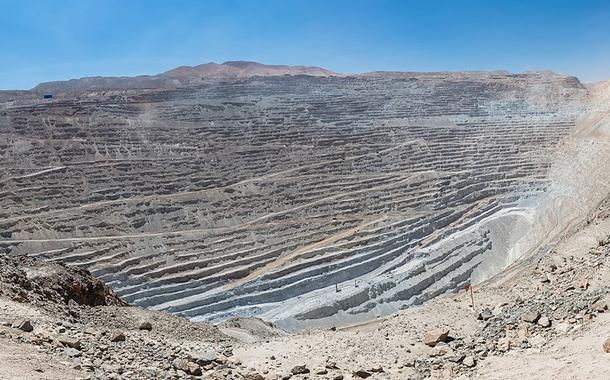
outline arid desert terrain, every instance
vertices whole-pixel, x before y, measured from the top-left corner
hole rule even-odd
[[[610,333],[607,313],[610,246],[610,83],[583,84],[576,78],[548,72],[382,72],[340,74],[316,67],[263,65],[248,61],[177,68],[155,76],[83,79],[41,84],[30,91],[0,91],[0,378],[31,379],[99,378],[104,379],[287,379],[552,378],[599,379],[609,369]]]

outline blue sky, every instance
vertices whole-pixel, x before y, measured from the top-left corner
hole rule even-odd
[[[39,82],[97,75],[128,75],[153,74],[181,65],[194,65],[211,61],[250,60],[273,64],[300,64],[321,66],[338,72],[357,72],[379,70],[424,71],[453,70],[486,70],[505,69],[516,72],[532,69],[548,69],[577,76],[584,81],[610,79],[610,1],[519,0],[505,1],[449,0],[345,0],[201,0],[197,1],[179,0],[0,0],[0,89],[29,89]]]

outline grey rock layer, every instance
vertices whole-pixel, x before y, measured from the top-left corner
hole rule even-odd
[[[260,316],[289,329],[352,323],[393,312],[497,274],[524,255],[548,246],[571,226],[583,220],[608,191],[610,184],[607,102],[582,86],[576,79],[548,73],[507,74],[503,73],[377,73],[354,77],[283,76],[204,81],[174,89],[137,89],[82,93],[78,98],[61,97],[47,102],[24,100],[0,106],[0,193],[0,249],[86,268],[114,287],[120,296],[134,304],[178,313],[197,320],[219,321],[234,316]]]

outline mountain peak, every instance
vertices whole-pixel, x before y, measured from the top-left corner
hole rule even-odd
[[[161,74],[163,76],[179,79],[184,78],[211,78],[222,79],[245,78],[256,76],[271,76],[294,75],[327,76],[338,76],[339,74],[333,72],[319,67],[307,66],[269,65],[251,61],[227,61],[220,64],[211,62],[195,66],[183,66],[173,69]]]

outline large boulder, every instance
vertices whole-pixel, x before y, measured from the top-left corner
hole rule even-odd
[[[12,328],[15,328],[21,330],[25,332],[31,332],[33,331],[33,327],[29,319],[18,319],[12,324]]]
[[[474,367],[476,364],[476,359],[472,356],[468,356],[464,358],[462,362],[465,366],[470,367]]]
[[[118,330],[116,330],[112,332],[110,336],[110,341],[113,342],[121,342],[126,340],[126,337],[124,333]]]
[[[188,364],[189,363],[188,361],[184,359],[177,358],[172,361],[172,367],[173,365],[174,369],[179,370],[186,372],[188,372],[189,367]]]
[[[426,332],[423,337],[423,342],[428,346],[433,347],[440,342],[446,342],[449,334],[449,330],[442,328],[436,328],[438,329],[431,330]]]
[[[194,351],[189,354],[190,359],[197,363],[199,365],[203,366],[208,365],[216,361],[218,357],[219,356],[215,353],[211,351]]]
[[[180,370],[185,372],[194,376],[201,376],[202,372],[201,367],[195,363],[189,361],[184,359],[177,358],[172,361],[172,365],[176,370]]]
[[[256,372],[250,372],[244,376],[244,380],[265,380],[265,379],[260,373]]]
[[[603,300],[599,300],[592,305],[592,308],[593,310],[599,312],[597,313],[602,313],[606,311],[608,308],[608,307],[607,303]]]
[[[370,372],[363,370],[357,370],[352,373],[353,377],[357,378],[361,378],[365,379],[371,376],[372,375]]]
[[[55,340],[64,346],[67,347],[75,349],[80,349],[81,347],[81,342],[79,339],[71,337],[64,335],[56,335]]]
[[[551,322],[549,318],[545,316],[542,316],[537,322],[538,325],[542,327],[547,328],[551,326]]]
[[[434,357],[443,356],[449,354],[453,354],[453,349],[447,344],[443,342],[438,342],[434,347],[430,348],[429,355],[430,357]]]
[[[152,329],[152,324],[150,321],[146,320],[143,320],[139,322],[139,329],[142,330],[151,331]]]
[[[494,316],[493,312],[488,308],[484,308],[478,315],[478,319],[481,320],[486,321],[490,319]]]
[[[295,375],[302,374],[306,374],[310,373],[310,370],[304,365],[298,365],[294,367],[293,367],[291,371],[292,374]]]

